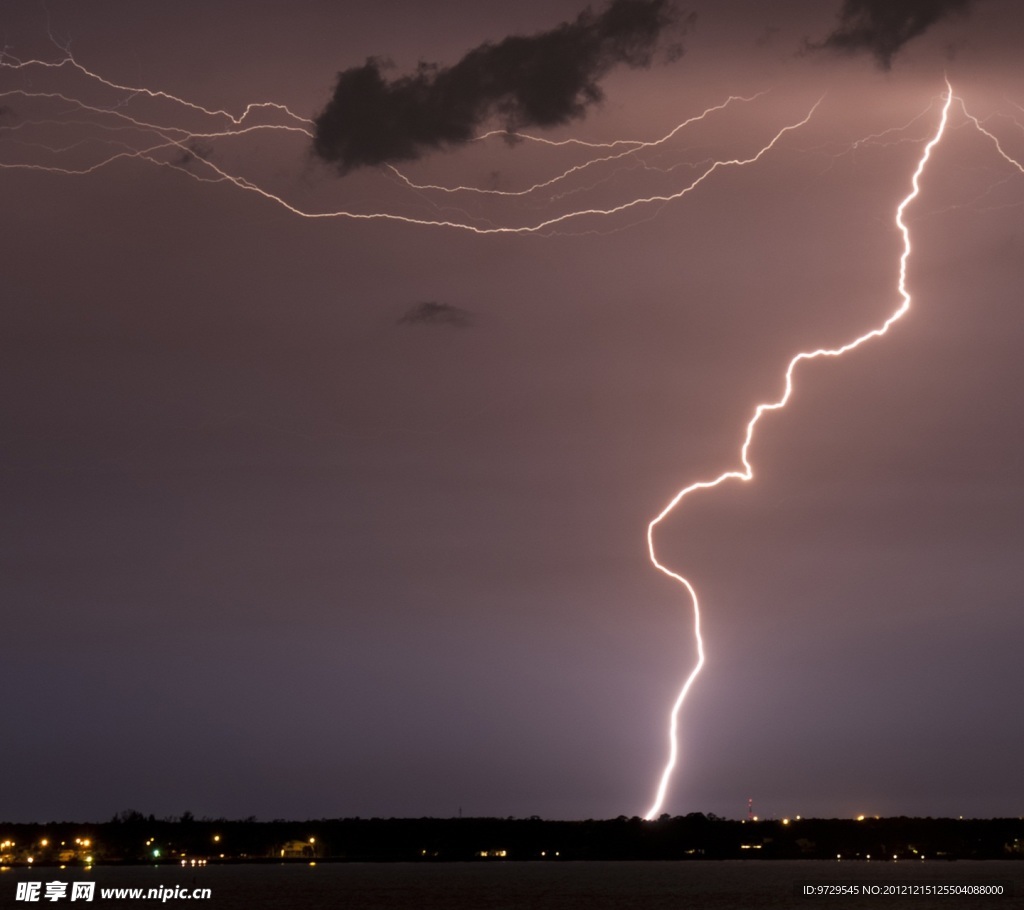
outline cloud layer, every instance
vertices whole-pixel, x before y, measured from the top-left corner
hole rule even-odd
[[[414,74],[388,81],[384,74],[385,65],[378,57],[339,73],[332,99],[317,118],[313,147],[316,154],[343,174],[355,168],[414,159],[430,152],[470,141],[483,123],[497,117],[509,130],[532,126],[551,127],[583,117],[589,107],[603,98],[598,82],[613,66],[647,67],[664,30],[675,23],[684,31],[694,20],[693,14],[680,20],[670,0],[614,0],[599,16],[586,9],[575,20],[534,36],[513,36],[477,47],[450,68],[421,63]],[[670,52],[677,57],[682,50],[676,45]]]
[[[820,43],[808,43],[810,49],[830,49],[851,53],[865,51],[871,53],[883,68],[889,69],[895,56],[907,42],[919,36],[940,20],[954,13],[966,13],[974,0],[845,0],[839,15],[840,25]]]

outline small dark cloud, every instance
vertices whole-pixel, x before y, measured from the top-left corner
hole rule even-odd
[[[387,65],[377,58],[339,73],[331,100],[315,121],[314,152],[343,174],[355,168],[415,159],[432,151],[469,142],[484,122],[496,117],[510,130],[531,126],[551,127],[583,117],[588,108],[603,98],[598,82],[613,66],[648,67],[663,32],[674,25],[684,34],[696,16],[679,17],[671,0],[613,0],[601,14],[585,10],[575,20],[534,36],[513,36],[477,47],[450,68],[421,62],[414,74],[389,80],[383,75]],[[670,60],[683,53],[677,41],[665,49]]]
[[[462,328],[472,326],[474,322],[472,315],[469,311],[449,304],[432,301],[414,304],[397,320],[397,324],[416,325],[432,325],[449,326]]]
[[[953,14],[965,14],[975,0],[845,0],[839,15],[839,26],[821,42],[806,42],[806,50],[828,49],[848,53],[870,52],[884,69],[889,69],[895,56],[907,42],[921,35],[937,22]]]

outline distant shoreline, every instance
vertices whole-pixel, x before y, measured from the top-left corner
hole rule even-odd
[[[194,818],[159,819],[129,811],[103,823],[0,823],[0,867],[166,864],[172,866],[240,863],[379,862],[462,862],[786,859],[877,861],[908,860],[1024,860],[1024,818],[969,819],[897,817],[893,818],[732,820],[699,813],[647,821],[638,817],[574,821],[504,818],[357,818],[265,821]]]

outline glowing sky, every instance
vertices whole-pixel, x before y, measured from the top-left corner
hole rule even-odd
[[[681,59],[607,73],[602,104],[568,127],[525,132],[554,139],[652,139],[731,95],[762,97],[732,104],[670,145],[534,198],[457,197],[410,189],[386,169],[334,175],[297,138],[275,135],[212,144],[209,155],[303,207],[520,226],[568,210],[679,190],[702,159],[748,157],[825,96],[812,119],[752,167],[718,172],[682,200],[573,224],[557,236],[487,236],[395,222],[306,221],[255,195],[136,160],[78,177],[0,168],[5,231],[0,253],[0,503],[0,690],[5,716],[1,819],[106,818],[118,811],[257,817],[519,815],[576,818],[642,814],[665,758],[665,715],[694,658],[686,598],[647,562],[645,526],[681,486],[734,467],[752,407],[779,395],[786,362],[799,349],[840,344],[879,323],[894,309],[901,240],[891,218],[937,119],[947,73],[958,96],[1022,160],[1024,15],[1013,0],[979,2],[908,43],[884,72],[868,54],[796,53],[834,28],[840,3],[693,2]],[[742,815],[751,796],[760,815],[1019,815],[1023,811],[1020,659],[1024,482],[1020,347],[1024,179],[956,109],[906,217],[915,244],[907,275],[915,306],[890,335],[841,360],[803,365],[790,407],[765,421],[751,453],[757,480],[697,496],[659,528],[659,555],[701,590],[708,662],[686,705],[682,762],[665,811]],[[60,59],[46,26],[87,66],[122,84],[144,85],[232,112],[270,99],[312,118],[326,105],[337,73],[381,54],[406,73],[421,59],[450,65],[484,41],[547,30],[581,12],[576,2],[297,3],[87,4],[14,2],[0,13],[0,41],[15,58]],[[519,190],[582,161],[579,150],[497,140],[399,166],[412,182]],[[53,154],[22,143],[27,100],[0,96],[0,166]],[[0,90],[91,89],[49,74],[0,71]],[[66,125],[44,135],[54,148],[82,137]]]

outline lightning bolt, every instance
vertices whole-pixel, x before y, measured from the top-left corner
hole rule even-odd
[[[794,386],[794,371],[801,362],[824,357],[831,358],[839,357],[871,340],[885,335],[893,325],[907,313],[911,305],[911,296],[906,287],[907,264],[912,251],[910,232],[904,220],[905,210],[920,194],[920,179],[935,147],[944,134],[953,97],[949,80],[938,126],[932,137],[925,145],[911,179],[911,189],[896,208],[894,221],[902,236],[903,248],[899,261],[897,289],[902,302],[881,325],[837,348],[822,348],[797,354],[790,360],[785,372],[784,391],[781,397],[774,401],[758,405],[746,426],[744,440],[740,450],[741,469],[724,472],[712,480],[696,482],[678,491],[647,526],[647,546],[650,560],[655,568],[684,587],[692,604],[694,633],[696,642],[697,660],[682,686],[670,712],[668,725],[669,755],[661,775],[653,803],[644,817],[648,820],[656,818],[661,811],[679,756],[679,717],[686,698],[705,661],[704,645],[700,627],[700,606],[695,588],[687,578],[658,561],[654,541],[655,529],[688,496],[696,491],[715,488],[730,480],[751,481],[754,476],[749,454],[757,425],[765,414],[783,409],[791,398]]]

